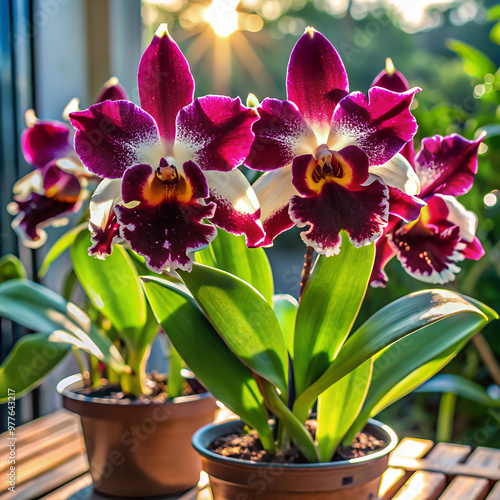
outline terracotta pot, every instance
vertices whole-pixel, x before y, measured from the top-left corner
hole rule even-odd
[[[73,391],[83,388],[81,376],[75,375],[60,382],[57,388],[63,399],[64,407],[80,415],[85,443],[95,490],[107,494],[131,497],[142,497],[177,493],[190,489],[198,483],[201,469],[201,460],[191,446],[191,437],[196,430],[212,421],[217,407],[215,399],[210,393],[176,398],[172,402],[147,404],[132,402],[127,403],[79,394]]]
[[[202,458],[202,467],[209,475],[214,500],[357,500],[377,500],[381,476],[387,467],[389,454],[397,445],[397,437],[391,428],[371,419],[365,431],[386,442],[387,446],[381,450],[362,458],[315,464],[281,464],[259,463],[224,457],[209,450],[208,446],[217,438],[227,434],[241,432],[243,425],[240,420],[220,424],[211,424],[197,431],[193,437],[193,445]]]

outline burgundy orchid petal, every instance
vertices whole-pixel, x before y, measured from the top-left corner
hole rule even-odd
[[[120,228],[114,208],[118,203],[122,201],[121,192],[121,188],[122,184],[121,179],[104,179],[97,187],[90,201],[89,208],[90,215],[89,222],[89,228],[92,244],[88,251],[89,255],[102,259],[110,255],[114,244],[124,241],[119,232]]]
[[[410,88],[408,81],[400,71],[396,70],[391,60],[388,59],[385,69],[380,72],[375,78],[370,87],[381,87],[391,91],[400,93],[409,90]]]
[[[478,260],[485,255],[485,251],[480,241],[476,236],[471,243],[467,241],[466,246],[462,252],[466,259]]]
[[[457,196],[467,193],[471,188],[478,164],[477,159],[478,149],[484,135],[473,141],[468,140],[457,134],[453,134],[445,137],[437,135],[422,140],[422,147],[416,158],[416,170],[421,182],[421,196],[425,197],[434,194],[440,194]]]
[[[287,95],[289,100],[295,103],[307,122],[318,136],[319,143],[325,143],[328,135],[328,131],[335,107],[340,100],[348,94],[348,80],[343,63],[335,49],[323,35],[312,28],[307,28],[293,49],[288,66],[287,81]]]
[[[391,243],[404,269],[412,276],[422,281],[443,284],[453,280],[459,269],[455,262],[462,259],[456,248],[460,240],[460,231],[458,226],[452,226],[438,233],[428,229],[420,221],[409,229],[401,228],[394,233]]]
[[[456,264],[466,258],[479,258],[483,255],[482,248],[474,234],[478,223],[474,213],[467,211],[453,196],[435,195],[426,200],[428,205],[423,208],[420,218],[415,222],[402,227],[394,232],[391,244],[397,253],[398,258],[407,272],[421,281],[443,284],[453,280],[460,269]]]
[[[135,165],[126,171],[123,179],[122,194],[125,205],[119,205],[115,208],[121,228],[122,235],[129,243],[132,249],[144,257],[149,268],[157,272],[161,272],[168,267],[190,270],[192,265],[192,257],[190,253],[208,245],[216,236],[215,226],[204,224],[202,220],[213,216],[216,207],[213,203],[205,204],[202,198],[208,197],[208,187],[202,171],[192,162],[186,162],[183,167],[183,172],[175,177],[176,181],[162,182],[150,165]]]
[[[240,171],[238,169],[228,172],[222,172],[212,171],[204,172],[209,186],[210,200],[216,203],[215,215],[209,220],[215,225],[233,234],[246,236],[247,247],[255,247],[264,239],[264,232],[260,218],[259,202],[247,179]]]
[[[89,226],[92,244],[88,250],[89,255],[93,256],[100,259],[103,259],[110,255],[111,255],[114,244],[122,243],[123,239],[120,234],[120,226],[117,219],[116,213],[113,211],[107,220],[104,229],[96,226]]]
[[[420,89],[414,89],[404,93],[395,93],[379,87],[374,87],[369,90],[369,99],[359,92],[353,92],[339,102],[334,114],[328,144],[331,149],[338,150],[349,145],[356,145],[368,156],[370,166],[382,165],[390,160],[406,143],[412,139],[417,129],[416,119],[411,115],[409,108],[415,94]]]
[[[204,170],[230,171],[242,163],[248,155],[254,136],[251,130],[252,123],[257,120],[258,116],[254,110],[243,107],[239,98],[233,99],[229,97],[217,96],[206,96],[197,99],[191,104],[181,109],[177,117],[177,132],[174,148],[174,157],[182,163],[189,159],[195,162]]]
[[[177,45],[170,36],[166,24],[161,24],[149,46],[144,53],[139,64],[138,81],[141,107],[153,117],[157,123],[161,138],[173,145],[176,131],[176,118],[179,110],[193,101],[194,91],[194,81],[190,71],[188,63]]]
[[[370,280],[370,285],[373,287],[385,287],[389,279],[384,269],[388,262],[395,256],[395,252],[387,238],[383,236],[376,241],[376,252],[374,264]],[[390,222],[392,217],[389,217],[389,224]]]
[[[13,215],[17,215],[11,225],[23,241],[24,245],[31,248],[38,248],[44,244],[47,236],[43,228],[50,225],[58,226],[66,224],[68,220],[60,216],[66,213],[78,211],[87,195],[81,188],[79,181],[76,177],[59,169],[56,162],[45,165],[41,172],[43,179],[43,192],[39,191],[38,180],[33,187],[33,191],[29,194],[24,187],[21,197],[15,197],[15,201],[9,204],[8,210]],[[23,178],[19,182],[23,182]]]
[[[267,172],[258,179],[252,186],[256,194],[260,204],[261,218],[265,234],[265,239],[259,243],[259,246],[272,246],[275,237],[286,230],[294,226],[294,222],[290,218],[288,212],[290,199],[298,193],[292,182],[291,164],[273,171]]]
[[[116,101],[117,100],[127,100],[128,98],[127,94],[125,90],[119,83],[117,77],[113,77],[105,83],[100,93],[94,103],[99,103],[108,100]]]
[[[255,135],[255,139],[252,145],[249,155],[244,164],[251,168],[263,171],[267,171],[283,167],[291,163],[294,157],[303,154],[313,151],[317,144],[317,140],[312,130],[307,124],[295,104],[288,101],[282,101],[275,99],[265,99],[258,109],[259,117],[258,121],[253,124],[252,130]]]
[[[90,171],[103,178],[118,178],[122,177],[126,169],[133,165],[147,162],[150,150],[159,144],[158,130],[152,117],[131,102],[125,101],[107,101],[90,106],[87,110],[71,113],[70,118],[72,125],[76,128],[75,141],[75,149],[81,161]]]
[[[17,215],[11,225],[21,239],[24,245],[30,248],[37,248],[41,246],[45,243],[47,236],[45,232],[42,228],[50,225],[57,218],[73,209],[74,203],[60,201],[33,192],[27,200],[16,203],[17,207],[11,204],[9,208],[10,214]],[[68,221],[62,220],[58,225],[62,225]]]
[[[404,92],[410,89],[409,83],[401,72],[395,69],[392,62],[389,58],[386,64],[386,68],[379,73],[371,85],[371,87],[378,86],[394,92]],[[400,152],[410,163],[413,167],[415,164],[415,153],[413,143],[413,139],[412,141],[407,142]]]
[[[368,160],[365,154],[353,145],[337,152],[331,152],[331,157],[317,159],[308,155],[297,157],[293,163],[293,183],[302,196],[295,196],[290,200],[289,216],[298,226],[310,225],[309,231],[301,233],[302,240],[319,253],[329,256],[339,253],[341,241],[340,231],[345,230],[354,245],[360,247],[375,241],[382,233],[388,221],[388,186],[368,174]]]
[[[41,168],[48,163],[56,159],[70,155],[74,151],[70,142],[70,127],[63,122],[53,121],[37,121],[33,126],[24,130],[21,136],[21,146],[24,157],[28,163],[36,168]]]
[[[389,214],[397,216],[401,220],[408,222],[414,221],[419,217],[422,207],[426,205],[424,201],[417,197],[408,195],[395,188],[389,187]]]

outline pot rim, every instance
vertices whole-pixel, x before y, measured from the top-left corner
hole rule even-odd
[[[177,397],[170,400],[159,402],[152,401],[148,403],[138,400],[123,400],[83,395],[73,391],[83,388],[83,376],[79,373],[69,376],[61,380],[56,387],[57,392],[64,397],[76,401],[104,405],[110,405],[128,407],[146,406],[153,405],[178,404],[193,402],[212,397],[211,393],[207,391],[203,393]]]
[[[192,438],[192,445],[201,456],[209,460],[221,463],[232,464],[256,468],[261,467],[266,467],[292,469],[296,470],[317,468],[324,469],[333,467],[338,468],[363,463],[383,457],[393,451],[397,444],[398,440],[397,436],[393,429],[379,421],[369,418],[368,425],[374,426],[387,435],[388,444],[383,448],[374,453],[371,453],[363,457],[327,462],[291,464],[287,463],[257,462],[229,457],[225,457],[210,450],[203,444],[203,438],[207,433],[212,434],[214,439],[226,432],[234,431],[236,427],[239,427],[245,424],[240,420],[235,420],[219,423],[212,423],[205,426],[196,431]],[[220,429],[221,433],[212,432],[215,428]]]

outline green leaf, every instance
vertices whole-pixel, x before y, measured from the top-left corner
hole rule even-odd
[[[368,360],[323,392],[318,399],[318,413],[317,417],[318,425],[316,435],[321,461],[326,462],[331,460],[337,448],[341,443],[346,433],[358,415],[365,399],[371,379],[372,369],[372,361]],[[341,419],[339,415],[341,411]]]
[[[432,393],[451,393],[469,400],[476,404],[491,407],[500,407],[500,399],[492,398],[484,388],[478,384],[472,381],[458,375],[448,374],[437,375],[417,389],[417,392]]]
[[[499,19],[500,19],[500,4],[492,7],[487,10],[486,15],[486,20],[489,21],[495,21]]]
[[[111,323],[118,331],[130,350],[140,352],[144,351],[154,338],[157,330],[150,328],[145,328],[147,321],[147,305],[143,290],[135,267],[124,248],[119,245],[114,245],[112,254],[104,260],[97,259],[88,255],[87,250],[90,244],[90,238],[88,232],[82,232],[77,237],[71,249],[71,253],[74,269],[80,282],[91,302]]]
[[[453,39],[449,39],[446,44],[448,48],[457,54],[464,61],[464,70],[470,75],[478,78],[483,79],[486,74],[494,74],[496,70],[496,67],[492,60],[482,52],[467,43]]]
[[[269,304],[272,304],[273,288],[273,280],[271,268],[265,252],[262,248],[255,248],[249,249],[246,245],[244,236],[237,236],[219,229],[217,236],[208,247],[200,251],[195,254],[196,262],[220,269],[236,276],[250,284],[262,294]]]
[[[0,258],[0,283],[12,279],[23,279],[27,278],[27,272],[19,258],[12,254],[8,254]]]
[[[229,347],[244,363],[257,373],[274,384],[285,398],[287,393],[288,354],[279,323],[271,307],[262,296],[251,286],[235,276],[223,271],[195,263],[191,272],[179,271],[180,276],[198,304]]]
[[[331,385],[349,373],[362,363],[395,342],[417,331],[417,337],[422,334],[421,329],[436,324],[433,330],[436,337],[443,340],[441,352],[449,346],[449,336],[440,332],[450,326],[454,333],[453,341],[458,342],[488,322],[491,319],[462,295],[446,290],[434,289],[417,292],[401,298],[384,307],[376,313],[351,335],[325,373],[296,400],[294,413],[304,416],[317,397]],[[472,325],[466,320],[471,317],[478,321],[472,321]],[[454,318],[444,323],[445,318]]]
[[[66,300],[70,301],[77,285],[78,281],[76,274],[72,268],[68,273],[63,283],[63,287],[62,294]]]
[[[468,313],[464,313],[446,318],[439,322],[426,326],[416,334],[411,335],[391,345],[375,357],[372,382],[362,411],[350,434],[352,436],[365,425],[368,418],[375,415],[380,411],[414,389],[434,375],[450,361],[473,335],[484,326],[485,320],[479,316]]]
[[[468,341],[468,340],[459,343],[460,345],[454,345],[449,349],[440,355],[416,369],[391,388],[385,394],[375,405],[369,413],[373,418],[384,409],[419,387],[423,383],[437,373],[452,360]]]
[[[252,427],[258,431],[267,449],[273,441],[268,423],[263,397],[260,392],[251,370],[242,363],[227,346],[197,306],[191,296],[183,290],[180,286],[158,278],[142,277],[143,285],[150,305],[173,345],[189,367],[211,393]]]
[[[294,355],[294,371],[297,394],[301,393],[321,376],[328,367],[347,337],[356,318],[367,288],[373,264],[375,251],[374,245],[357,248],[350,243],[348,237],[344,233],[340,254],[330,257],[320,256],[308,281],[299,305],[295,330]]]
[[[88,227],[88,223],[82,223],[63,234],[52,246],[47,253],[44,259],[38,274],[40,278],[44,277],[48,271],[52,263],[73,244],[78,235]]]
[[[278,294],[273,296],[273,308],[280,324],[283,335],[289,354],[293,357],[294,336],[296,316],[297,315],[298,301],[290,295],[286,294]]]
[[[71,349],[71,344],[50,341],[51,333],[39,333],[37,334],[26,334],[20,339],[0,366],[0,404],[5,403],[12,390],[17,399],[38,385],[57,365]]]
[[[410,335],[391,345],[375,356],[373,377],[363,410],[352,430],[351,435],[364,426],[368,418],[377,414],[385,408],[413,390],[434,375],[446,365],[475,333],[483,326],[485,321],[482,317],[468,313],[464,313],[446,318],[439,322],[426,326],[416,334]]]
[[[48,338],[50,342],[63,342],[77,347],[105,362],[118,372],[125,372],[129,370],[116,347],[106,337],[102,336],[91,322],[89,317],[77,306],[46,287],[27,280],[11,280],[0,284],[0,314],[27,328],[43,334],[50,334]]]
[[[497,22],[490,31],[490,40],[498,45],[500,45],[500,22]]]

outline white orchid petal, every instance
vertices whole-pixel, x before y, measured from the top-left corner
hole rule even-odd
[[[398,153],[393,158],[383,165],[375,167],[370,167],[369,172],[381,177],[388,186],[396,188],[409,195],[414,196],[420,194],[420,182],[416,174],[411,165],[405,157]]]
[[[264,222],[272,215],[287,205],[292,197],[299,194],[292,182],[292,166],[290,164],[282,168],[268,172],[261,176],[253,185],[253,187],[259,201],[261,210],[261,218]]]

